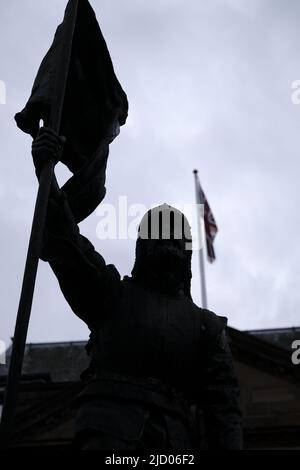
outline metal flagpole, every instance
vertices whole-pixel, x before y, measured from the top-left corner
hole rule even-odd
[[[55,188],[57,184],[54,174],[54,162],[50,161],[43,168],[41,172],[29,243],[18,310],[12,347],[12,351],[4,400],[0,430],[0,448],[7,446],[12,432],[12,428],[15,411],[18,386],[21,374],[28,327],[30,316],[35,284],[39,258],[42,243],[44,227],[51,185],[53,183]],[[58,133],[59,131],[63,106],[64,97],[70,61],[73,35],[76,22],[78,0],[71,0],[71,7],[69,11],[70,19],[66,26],[62,46],[58,60],[55,79],[53,99],[49,121],[47,125]]]
[[[202,307],[207,309],[207,302],[206,281],[205,275],[204,254],[204,241],[205,237],[203,237],[202,230],[201,209],[200,205],[203,204],[199,179],[198,174],[198,170],[195,169],[193,172],[194,173],[195,183],[196,200],[197,208],[198,228],[199,246],[199,257],[200,279],[201,286],[202,302]]]

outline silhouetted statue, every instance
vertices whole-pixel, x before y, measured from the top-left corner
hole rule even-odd
[[[233,368],[233,364],[225,333],[226,319],[195,305],[190,295],[191,267],[191,250],[186,249],[190,234],[187,220],[179,211],[165,204],[147,213],[140,224],[136,248],[136,257],[131,277],[121,278],[115,266],[108,264],[85,237],[80,234],[70,206],[75,210],[75,202],[70,203],[65,193],[53,189],[49,204],[43,251],[41,258],[49,262],[59,282],[61,290],[74,313],[87,324],[91,332],[87,348],[92,363],[84,375],[85,386],[79,397],[75,444],[83,449],[128,450],[198,450],[204,447],[211,449],[241,449],[241,422],[238,401],[238,387]],[[64,141],[45,127],[34,141],[32,149],[37,175],[45,158],[55,158],[58,162]],[[158,237],[153,236],[153,221],[158,221]],[[181,238],[176,238],[177,226],[184,227]],[[169,236],[165,237],[165,229],[169,229]],[[108,152],[104,152],[103,160],[107,159]]]

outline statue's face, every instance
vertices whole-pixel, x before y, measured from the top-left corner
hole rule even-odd
[[[172,290],[180,288],[185,277],[187,262],[190,258],[190,254],[187,250],[187,243],[186,232],[190,233],[189,225],[183,214],[170,206],[164,204],[148,212],[143,218],[139,228],[140,245],[143,255],[143,271],[150,283],[153,283],[167,290]]]
[[[185,241],[181,239],[148,239],[145,244],[145,259],[148,269],[151,273],[152,277],[157,279],[163,285],[167,288],[178,287],[182,279],[183,270],[187,254],[185,248]]]
[[[185,258],[186,253],[185,246],[185,241],[182,239],[175,239],[172,238],[168,239],[149,239],[145,244],[145,250],[147,258],[151,258],[159,260],[166,262],[169,260],[179,261]]]

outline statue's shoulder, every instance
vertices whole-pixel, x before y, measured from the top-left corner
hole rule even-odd
[[[215,337],[222,332],[227,325],[227,318],[223,316],[220,316],[211,311],[207,309],[201,308],[195,305],[198,311],[200,322],[200,327],[203,333],[207,338],[211,338]]]

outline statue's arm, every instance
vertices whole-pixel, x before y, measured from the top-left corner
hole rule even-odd
[[[97,253],[88,239],[81,235],[68,202],[66,194],[53,184],[48,206],[41,258],[49,263],[58,280],[61,290],[74,313],[88,324],[90,328],[98,325],[104,320],[105,314],[104,310],[107,298],[114,296],[119,285],[120,277],[118,272],[113,265],[106,265],[105,261],[101,255]],[[53,158],[58,161],[63,141],[53,133],[46,128],[33,143],[32,150],[36,171],[38,178],[43,163],[41,159]]]
[[[228,343],[224,328],[216,337],[212,339],[206,350],[205,355],[204,373],[202,378],[201,397],[201,404],[204,422],[204,431],[206,444],[209,449],[215,449],[238,450],[242,448],[242,430],[241,415],[239,403],[239,388],[235,373],[232,355]]]

